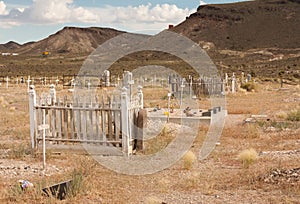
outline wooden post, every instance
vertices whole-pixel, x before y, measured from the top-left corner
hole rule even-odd
[[[45,145],[46,128],[46,119],[45,108],[43,111],[43,123],[44,127],[42,127],[43,129],[43,142],[42,140],[43,146],[43,168],[45,171],[46,167],[46,145],[45,147],[46,143]]]
[[[185,86],[183,82],[183,80],[180,86],[181,87],[180,98],[180,109],[182,109],[183,95],[183,89]]]
[[[232,93],[235,93],[236,90],[235,89],[236,80],[235,75],[233,72],[232,79],[232,88],[231,86],[232,90]]]
[[[108,139],[111,140],[113,139],[113,128],[112,130],[113,125],[112,127],[113,118],[112,113],[113,115],[113,111],[109,110],[107,112],[108,132]],[[108,97],[109,107],[109,109],[112,109],[112,101],[110,97]]]
[[[59,138],[62,138],[62,110],[57,110],[57,112],[56,116],[58,121],[57,120],[58,135]],[[61,105],[61,101],[59,97],[58,99],[58,104],[59,108]]]
[[[146,127],[147,119],[147,111],[145,109],[141,109],[138,113],[137,124],[138,129],[137,133],[136,150],[139,151],[143,151],[144,149],[144,128]]]
[[[50,102],[51,106],[54,106],[56,103],[56,94],[55,85],[53,84],[50,85],[50,90],[49,94],[51,103]]]
[[[36,94],[33,84],[31,87],[30,85],[29,96],[29,104],[30,120],[30,136],[31,140],[32,148],[34,148],[36,147],[35,140],[35,126],[36,114],[35,110],[36,100]]]
[[[191,75],[190,77],[190,84],[189,89],[190,99],[192,99],[192,91],[193,79]]]
[[[128,113],[129,107],[129,101],[126,87],[124,87],[122,88],[121,99],[121,115],[122,133],[122,150],[128,157],[130,153],[129,146],[130,148],[130,144],[129,126],[129,120],[128,122],[129,117]]]
[[[139,103],[140,109],[143,109],[144,108],[143,95],[142,89],[143,87],[139,85],[137,88],[138,90],[137,94]]]
[[[30,81],[31,83],[30,76],[28,76],[27,82],[28,92],[30,88]]]
[[[225,82],[222,78],[221,80],[221,94],[224,95],[225,95],[226,91],[225,90]]]
[[[109,70],[105,70],[104,72],[105,82],[105,87],[109,87],[110,85],[110,71]]]
[[[47,110],[43,109],[43,124],[38,126],[38,130],[43,131],[42,141],[43,155],[43,170],[47,169],[46,168],[46,144],[45,140],[46,134],[46,129],[49,129],[49,124],[46,124],[46,111]]]
[[[123,75],[123,87],[127,88],[129,91],[129,95],[131,101],[132,87],[133,83],[134,85],[134,79],[133,81],[132,73],[128,71],[125,71]]]

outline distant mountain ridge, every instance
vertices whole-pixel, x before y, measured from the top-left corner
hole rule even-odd
[[[60,53],[83,54],[87,54],[91,52],[104,42],[124,32],[109,28],[104,28],[92,27],[88,28],[70,27],[64,27],[63,29],[57,32],[42,40],[36,42],[32,42],[26,43],[22,45],[12,42],[7,43],[0,46],[0,50],[17,52],[21,54],[39,54],[45,51],[53,53]]]
[[[231,50],[240,50],[244,51],[249,49],[264,48],[276,48],[280,49],[293,48],[300,48],[300,0],[257,0],[253,1],[225,4],[203,5],[199,6],[196,12],[187,17],[185,21],[170,29],[187,37],[200,44],[207,43],[212,47],[218,50],[226,49]],[[89,27],[91,28],[66,27],[61,30],[40,41],[26,43],[22,45],[14,42],[9,42],[5,44],[0,44],[0,52],[17,52],[21,54],[39,54],[45,51],[53,53],[88,54],[105,41],[125,32],[109,28]]]
[[[4,44],[0,44],[0,52],[1,50],[6,51],[12,51],[21,47],[21,45],[15,42],[11,41],[8,41],[10,42]]]

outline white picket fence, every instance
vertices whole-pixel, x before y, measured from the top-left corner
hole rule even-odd
[[[30,127],[30,132],[32,147],[35,149],[45,136],[45,141],[50,141],[55,144],[83,143],[87,144],[119,147],[125,155],[132,153],[134,139],[136,134],[135,129],[136,122],[139,110],[143,109],[143,95],[141,87],[138,88],[138,92],[135,96],[131,96],[129,89],[124,87],[118,95],[102,96],[100,100],[98,96],[73,94],[72,100],[65,97],[56,99],[56,93],[53,87],[50,90],[49,94],[45,96],[37,97],[34,86],[31,86],[29,92]]]

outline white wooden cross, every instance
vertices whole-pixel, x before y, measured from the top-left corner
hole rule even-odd
[[[46,118],[45,109],[43,109],[43,124],[38,126],[38,130],[43,130],[43,136],[42,140],[43,146],[42,144],[43,150],[43,170],[47,169],[46,168],[46,146],[45,141],[46,133],[46,129],[49,129],[49,124],[46,124]]]

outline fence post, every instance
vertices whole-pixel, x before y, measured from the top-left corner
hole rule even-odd
[[[52,84],[50,86],[49,96],[50,96],[51,105],[54,106],[56,103],[56,93],[55,86],[56,85]]]
[[[130,149],[130,144],[129,125],[129,116],[128,118],[129,103],[127,89],[128,88],[124,87],[122,88],[121,99],[121,115],[122,133],[122,151],[129,156],[130,152],[129,147]]]
[[[144,132],[146,127],[147,119],[147,111],[145,109],[141,109],[138,113],[137,122],[137,129],[138,127],[136,142],[136,150],[139,151],[143,151],[144,149]]]
[[[126,70],[123,74],[123,85],[121,85],[129,90],[129,95],[131,101],[132,88],[133,83],[134,84],[133,76],[131,72],[127,71]]]
[[[30,85],[31,79],[30,81],[30,76],[28,76],[27,82],[28,92],[30,89]]]
[[[36,101],[36,94],[34,85],[31,85],[29,88],[29,103],[30,121],[30,136],[31,140],[32,148],[34,148],[36,147],[35,140],[35,125],[36,115],[35,111]]]
[[[105,87],[109,87],[110,85],[110,71],[109,70],[105,70],[104,73]]]
[[[143,109],[144,108],[143,95],[142,88],[144,88],[140,85],[137,87],[138,91],[137,93],[139,104],[140,109]]]
[[[235,93],[236,92],[235,88],[236,82],[235,74],[233,72],[232,79],[232,88],[231,86],[232,90],[232,93]]]

